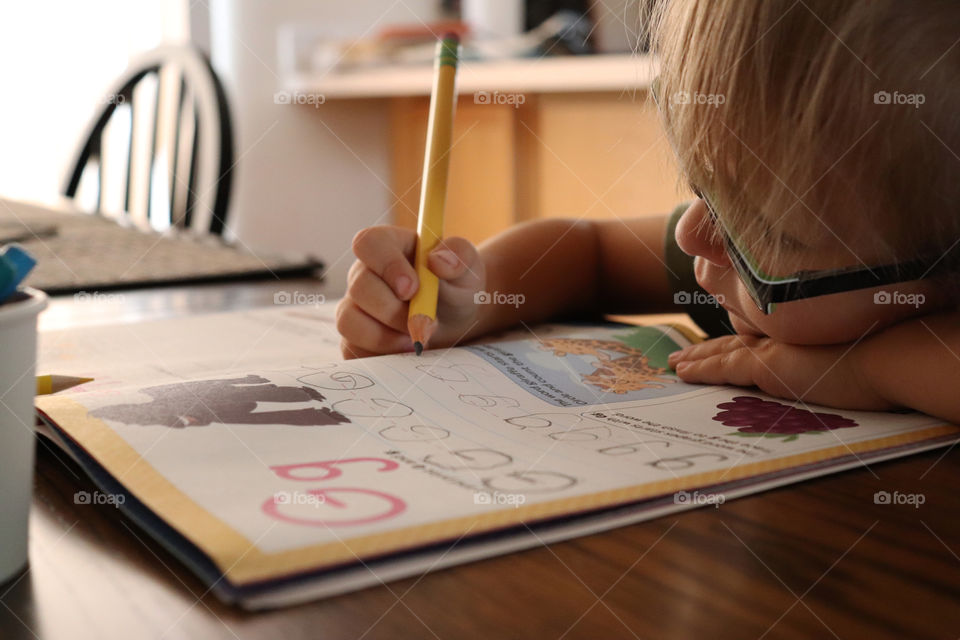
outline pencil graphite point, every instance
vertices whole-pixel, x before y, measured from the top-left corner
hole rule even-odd
[[[428,316],[421,314],[417,314],[408,319],[408,331],[413,342],[415,351],[418,357],[429,342],[436,328],[436,321]]]

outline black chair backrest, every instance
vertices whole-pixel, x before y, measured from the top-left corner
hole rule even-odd
[[[104,204],[104,157],[110,153],[104,137],[109,122],[128,107],[130,129],[126,149],[126,169],[123,181],[123,210],[128,215],[134,209],[144,212],[148,220],[202,234],[222,234],[227,213],[234,156],[231,119],[224,90],[208,59],[200,50],[190,46],[162,46],[138,57],[104,97],[105,105],[91,122],[65,186],[63,194],[72,198],[77,195],[83,176],[92,163],[96,164],[97,212],[102,213]],[[169,198],[167,210],[159,212],[152,199],[158,158],[165,158]],[[138,94],[143,95],[144,79],[155,78],[155,90],[148,104],[140,105],[135,102]],[[144,149],[137,132],[143,129],[140,118],[147,118],[151,133]]]

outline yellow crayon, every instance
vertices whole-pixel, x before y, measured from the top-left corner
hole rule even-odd
[[[37,395],[46,395],[58,392],[93,380],[93,378],[78,377],[59,375],[42,375],[36,377],[36,391]]]

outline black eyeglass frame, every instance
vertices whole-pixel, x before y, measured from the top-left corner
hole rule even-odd
[[[762,313],[769,316],[776,304],[922,279],[931,274],[942,257],[935,258],[925,257],[909,261],[882,265],[821,270],[803,270],[787,276],[774,277],[763,274],[744,254],[737,246],[724,226],[711,202],[702,194],[696,193],[706,206],[712,222],[721,233],[727,255],[755,304]]]

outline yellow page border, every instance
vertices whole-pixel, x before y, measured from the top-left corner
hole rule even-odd
[[[326,568],[462,537],[467,532],[473,535],[556,516],[617,505],[740,479],[855,453],[867,452],[921,441],[949,434],[960,434],[960,427],[946,424],[917,431],[832,447],[771,460],[751,463],[724,470],[717,470],[586,495],[516,507],[508,506],[499,511],[451,519],[274,553],[261,552],[254,543],[196,503],[171,483],[118,434],[101,420],[89,416],[86,408],[67,397],[49,396],[36,399],[37,407],[67,433],[132,494],[205,553],[233,584],[240,585],[282,577],[293,573]]]

